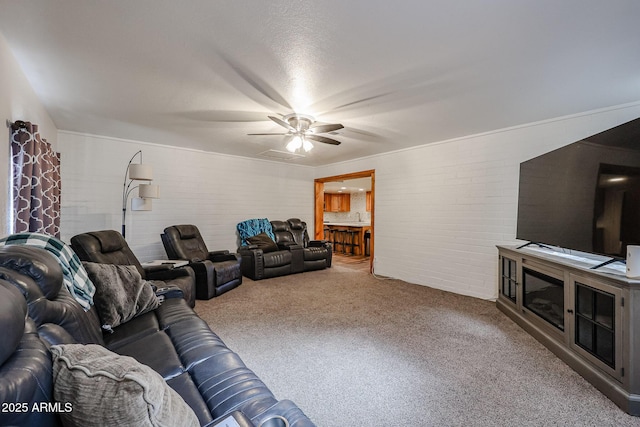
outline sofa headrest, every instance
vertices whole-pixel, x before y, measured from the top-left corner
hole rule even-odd
[[[37,284],[44,296],[48,299],[53,299],[59,294],[63,281],[63,274],[60,265],[51,253],[40,247],[11,245],[0,247],[0,266],[29,277]]]
[[[106,253],[119,251],[123,249],[124,245],[123,243],[124,239],[121,234],[116,231],[112,230],[105,230],[101,231],[97,231],[87,233],[99,241],[102,253]]]
[[[17,288],[4,280],[0,280],[0,329],[3,331],[0,335],[0,365],[10,358],[17,348],[23,336],[24,332],[27,309],[26,300]]]
[[[191,239],[196,238],[198,234],[198,230],[196,226],[187,224],[182,224],[184,225],[179,225],[173,226],[177,229],[181,239]]]
[[[287,222],[282,221],[274,220],[276,221],[271,221],[271,225],[274,233],[278,232],[289,231]]]
[[[304,228],[304,224],[303,221],[297,218],[291,218],[287,220],[291,229],[296,230],[300,230]]]

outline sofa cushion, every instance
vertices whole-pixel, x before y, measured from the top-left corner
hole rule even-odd
[[[255,245],[265,253],[277,251],[278,247],[275,241],[265,233],[261,233],[257,235],[247,238],[247,242],[251,245]]]
[[[94,300],[102,325],[103,329],[110,331],[117,326],[137,316],[157,308],[160,303],[149,282],[143,280],[135,266],[93,263],[85,261],[84,265],[91,279],[96,287],[96,292]]]
[[[118,355],[98,345],[69,344],[51,347],[53,362],[54,399],[59,402],[70,403],[73,410],[60,414],[65,425],[90,426],[178,426],[200,426],[198,418],[177,392],[170,388],[158,373],[130,357]]]
[[[264,268],[271,268],[285,266],[291,264],[292,260],[292,255],[291,251],[281,250],[283,251],[279,251],[267,254],[264,257]]]

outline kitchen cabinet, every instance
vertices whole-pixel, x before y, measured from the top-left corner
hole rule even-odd
[[[350,212],[350,194],[338,193],[325,193],[324,198],[324,212]]]

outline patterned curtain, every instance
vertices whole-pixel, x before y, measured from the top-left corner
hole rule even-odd
[[[29,232],[43,233],[55,237],[60,237],[60,154],[54,152],[50,143],[40,137],[38,126],[27,122],[19,121],[11,125],[11,144],[13,175],[13,186],[12,193],[13,199],[14,233]]]

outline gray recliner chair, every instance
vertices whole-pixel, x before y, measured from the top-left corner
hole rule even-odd
[[[174,225],[164,229],[161,238],[169,260],[189,260],[189,266],[194,270],[196,278],[196,298],[201,300],[210,299],[239,286],[242,282],[241,260],[238,255],[231,253],[227,250],[209,251],[197,227],[193,225]]]

